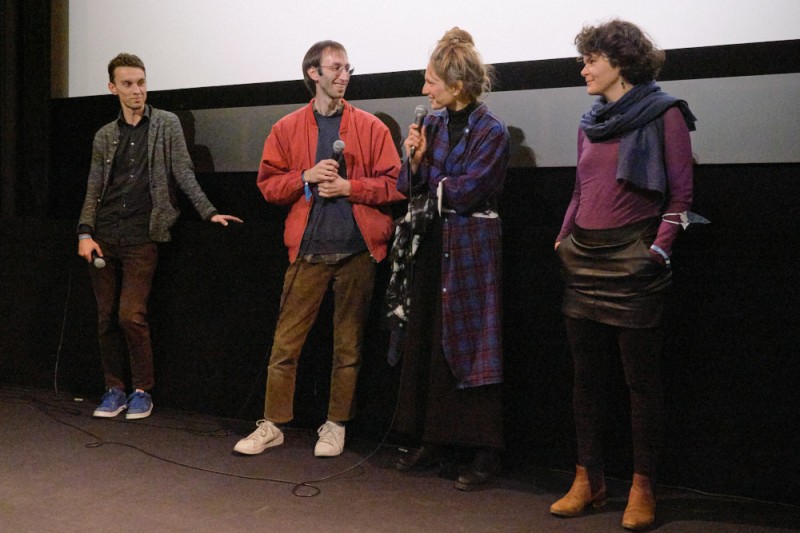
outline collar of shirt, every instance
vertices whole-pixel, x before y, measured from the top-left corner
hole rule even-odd
[[[119,112],[117,120],[119,127],[126,127],[133,128],[138,127],[150,121],[152,107],[150,105],[146,105],[142,120],[135,126],[128,123],[125,119],[122,111]]]

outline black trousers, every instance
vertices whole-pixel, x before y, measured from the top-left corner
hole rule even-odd
[[[609,325],[585,319],[577,319],[566,317],[566,331],[574,362],[573,402],[578,450],[578,464],[590,469],[602,469],[604,463],[602,442],[606,419],[605,398],[608,385],[608,370],[610,357],[617,353],[609,347],[618,346],[629,392],[634,456],[634,472],[653,478],[656,474],[658,456],[663,444],[664,395],[661,374],[661,357],[663,342],[663,331],[661,327],[649,328],[627,328]]]

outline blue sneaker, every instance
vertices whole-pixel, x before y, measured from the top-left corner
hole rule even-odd
[[[93,413],[93,417],[109,418],[117,416],[120,413],[127,408],[125,392],[117,388],[110,388],[103,396],[100,404]]]
[[[128,397],[126,419],[141,419],[150,416],[153,406],[150,394],[143,392],[136,391]]]

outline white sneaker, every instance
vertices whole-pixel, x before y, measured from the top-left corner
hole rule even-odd
[[[345,429],[344,425],[332,421],[328,421],[318,429],[319,438],[314,451],[315,456],[320,457],[332,457],[340,455],[343,451],[345,436]]]
[[[284,436],[281,430],[272,422],[262,419],[257,422],[257,428],[247,437],[238,441],[234,448],[235,452],[248,455],[256,455],[268,448],[281,445],[284,441]]]

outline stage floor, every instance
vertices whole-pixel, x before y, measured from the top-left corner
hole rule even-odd
[[[317,434],[309,430],[287,429],[285,444],[253,457],[238,456],[231,449],[238,439],[253,430],[254,422],[224,419],[161,408],[157,404],[151,417],[140,421],[91,418],[97,399],[76,399],[68,394],[0,385],[0,456],[0,530],[6,532],[227,532],[250,531],[306,532],[454,532],[623,531],[620,524],[630,483],[608,479],[609,503],[603,510],[576,519],[559,519],[549,515],[548,506],[568,489],[573,473],[538,469],[505,472],[487,489],[469,493],[454,490],[452,483],[433,472],[403,474],[392,467],[396,446],[352,439],[341,457],[320,460],[312,455]],[[790,531],[800,529],[800,508],[754,500],[712,496],[666,487],[658,487],[658,513],[654,530],[668,532],[698,531],[727,532]]]

